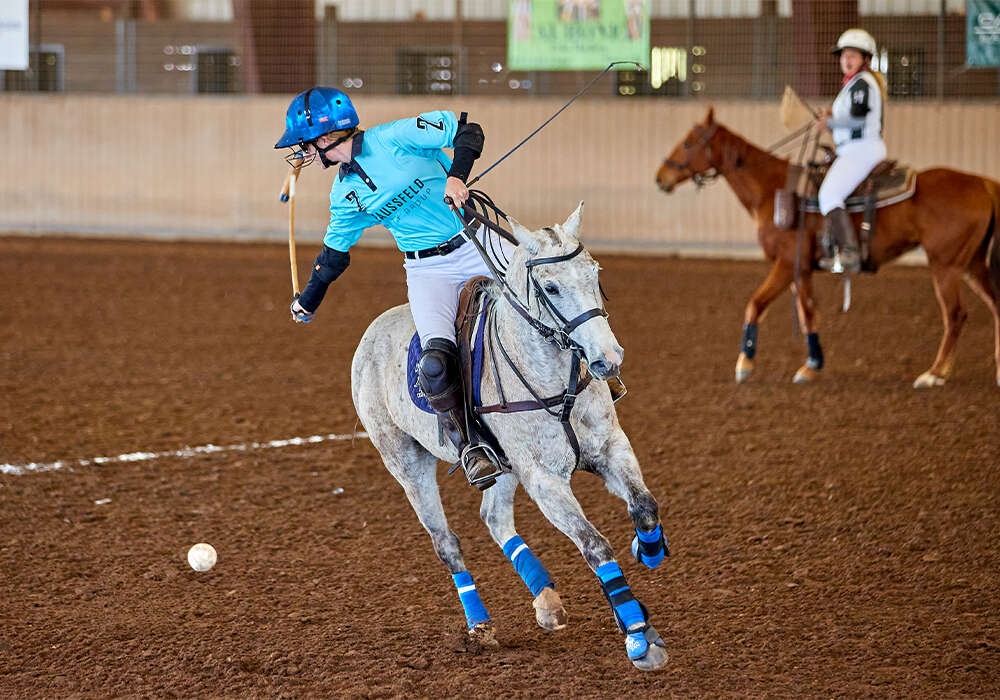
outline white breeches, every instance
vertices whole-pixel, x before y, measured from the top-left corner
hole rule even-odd
[[[408,289],[409,305],[423,347],[432,336],[456,341],[455,324],[460,292],[465,283],[474,276],[481,275],[494,277],[472,241],[467,241],[463,246],[447,255],[415,260],[406,259],[404,265]]]
[[[879,162],[885,159],[887,153],[885,143],[879,138],[850,141],[837,148],[837,158],[831,166],[819,190],[818,196],[821,213],[825,216],[834,209],[845,207],[845,200]]]

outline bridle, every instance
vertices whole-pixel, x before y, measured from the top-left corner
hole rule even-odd
[[[525,296],[528,301],[527,306],[522,305],[518,297],[511,298],[512,289],[504,281],[505,295],[511,304],[529,324],[547,340],[563,350],[571,350],[584,360],[582,347],[570,338],[570,333],[587,321],[598,316],[607,318],[608,314],[603,306],[595,307],[581,313],[572,319],[567,319],[556,307],[541,285],[533,275],[533,269],[541,265],[560,263],[574,258],[584,250],[583,244],[579,242],[577,247],[569,253],[563,255],[530,259],[525,262],[526,270]],[[549,326],[529,313],[530,301],[530,288],[534,288],[536,300],[540,309],[544,308],[557,324]]]
[[[556,264],[570,260],[585,250],[581,242],[573,251],[560,255],[530,259],[525,262],[526,272],[525,295],[527,303],[523,303],[506,279],[506,275],[497,269],[469,222],[477,221],[507,239],[516,241],[513,236],[476,211],[474,207],[468,206],[463,209],[466,216],[461,218],[468,239],[476,246],[487,266],[491,268],[506,300],[521,317],[547,341],[559,348],[570,352],[569,375],[565,391],[550,397],[543,397],[533,388],[503,344],[497,331],[497,319],[495,303],[483,311],[487,314],[487,337],[494,358],[499,354],[533,399],[522,401],[507,402],[494,359],[492,368],[499,401],[496,405],[473,407],[477,413],[508,413],[537,410],[543,410],[560,421],[575,456],[576,467],[580,465],[581,452],[578,438],[570,422],[570,415],[579,394],[589,385],[592,377],[589,373],[581,379],[581,363],[587,361],[582,346],[569,336],[573,331],[592,318],[609,317],[603,305],[585,311],[568,320],[556,307],[533,274],[533,269],[541,265]],[[551,326],[530,313],[532,288],[540,311],[543,307],[555,323]],[[491,204],[492,208],[505,218],[505,214]]]
[[[527,270],[526,290],[527,306],[521,303],[505,280],[501,281],[504,296],[513,308],[538,332],[547,340],[561,349],[570,351],[570,371],[566,389],[557,395],[545,399],[530,385],[503,344],[497,331],[495,307],[489,310],[489,340],[491,347],[495,344],[510,369],[532,396],[531,401],[507,402],[494,362],[494,379],[500,399],[498,405],[479,407],[478,413],[497,412],[507,413],[543,409],[550,415],[559,419],[575,456],[575,464],[579,468],[581,452],[578,438],[570,422],[570,415],[578,396],[590,383],[592,375],[588,374],[581,380],[581,362],[586,361],[584,349],[569,336],[574,330],[587,321],[596,317],[607,318],[608,314],[603,306],[590,309],[569,320],[557,309],[532,273],[533,269],[539,265],[559,263],[572,259],[584,250],[581,242],[568,254],[541,258],[530,259],[525,263]],[[528,307],[531,302],[529,285],[534,288],[535,296],[540,310],[544,307],[556,323],[551,327],[530,314]]]
[[[506,215],[489,200],[473,190],[468,203],[462,210],[466,216],[460,216],[467,238],[476,245],[484,261],[494,274],[494,278],[501,285],[504,296],[511,305],[538,333],[561,349],[572,351],[585,361],[582,347],[570,338],[570,333],[590,319],[599,316],[607,318],[608,314],[603,306],[590,309],[581,313],[572,319],[568,319],[558,310],[533,274],[534,268],[543,265],[560,263],[574,258],[585,250],[581,242],[574,250],[566,254],[541,258],[528,259],[524,264],[527,270],[525,288],[526,305],[506,280],[506,271],[498,269],[469,223],[474,220],[517,246],[517,241],[510,233],[476,210],[477,204],[485,210],[490,207],[506,220]],[[555,322],[555,326],[548,325],[530,313],[531,297],[530,291],[533,287],[540,308],[544,307]]]
[[[714,123],[709,129],[702,129],[701,125],[696,125],[692,130],[698,138],[698,142],[692,146],[687,139],[682,143],[686,156],[685,162],[679,163],[668,158],[664,161],[665,165],[691,177],[698,188],[715,181],[720,176],[725,174],[718,166],[712,165],[712,153],[711,140],[718,128],[718,124]],[[699,147],[704,147],[705,156],[710,166],[709,170],[702,172],[696,172],[691,169],[690,164],[691,156],[690,152]]]

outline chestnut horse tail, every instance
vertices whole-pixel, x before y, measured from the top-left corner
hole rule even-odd
[[[996,299],[1000,301],[1000,183],[992,180],[986,180],[985,184],[992,197],[993,208],[991,220],[987,230],[986,239],[987,250],[986,261],[993,290]]]

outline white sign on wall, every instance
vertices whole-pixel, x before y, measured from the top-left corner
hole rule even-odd
[[[27,69],[29,65],[28,50],[29,46],[28,19],[28,0],[3,0],[0,4],[0,69],[23,70]]]

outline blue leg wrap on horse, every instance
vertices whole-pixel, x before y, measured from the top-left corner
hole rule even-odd
[[[533,596],[537,597],[545,587],[554,587],[549,573],[520,537],[515,535],[506,542],[502,547],[503,552],[511,562],[515,569],[531,592]]]
[[[662,532],[662,527],[658,524],[654,530],[647,532],[636,529],[636,535],[632,542],[632,554],[636,560],[651,569],[656,568],[669,553]]]
[[[748,359],[753,359],[757,348],[758,328],[757,323],[751,323],[743,325],[743,337],[741,345],[741,351],[745,354]]]
[[[464,609],[468,626],[471,630],[477,624],[488,621],[490,617],[483,604],[470,573],[465,571],[453,575],[452,577],[459,594],[460,599]]]
[[[814,369],[819,370],[823,368],[824,360],[823,353],[817,333],[809,333],[807,336],[808,358],[807,365]]]
[[[638,602],[633,596],[617,562],[611,561],[599,567],[596,572],[601,582],[602,588],[627,636],[626,647],[629,657],[633,659],[643,656],[648,649],[648,642],[645,637],[644,633],[647,626],[645,616]]]

